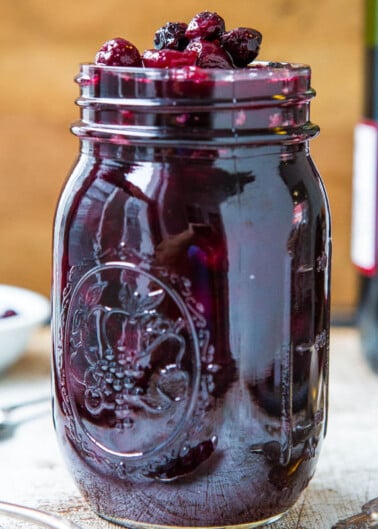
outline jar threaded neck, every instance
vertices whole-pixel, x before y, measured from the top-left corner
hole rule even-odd
[[[182,145],[218,146],[236,144],[271,143],[293,143],[302,142],[316,135],[320,129],[309,120],[311,99],[316,95],[310,85],[311,73],[309,66],[288,64],[271,67],[263,62],[242,70],[205,70],[194,67],[170,70],[104,67],[85,63],[76,79],[80,87],[80,96],[76,101],[81,110],[81,120],[73,124],[72,132],[83,139],[90,139],[121,144],[154,144],[167,146],[178,142]]]

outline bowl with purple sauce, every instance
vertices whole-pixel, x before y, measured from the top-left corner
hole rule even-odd
[[[30,290],[15,286],[0,284],[0,374],[3,372],[19,359],[27,346],[32,333],[39,326],[48,321],[50,314],[50,305],[49,300],[40,294]]]

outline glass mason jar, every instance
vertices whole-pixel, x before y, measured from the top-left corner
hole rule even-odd
[[[97,514],[129,527],[156,526],[217,527],[260,524],[275,520],[291,507],[313,475],[326,424],[329,326],[330,219],[324,186],[309,154],[309,139],[319,131],[309,120],[309,105],[314,93],[310,86],[310,69],[304,65],[258,63],[244,70],[144,69],[83,65],[79,76],[81,119],[71,129],[81,140],[81,152],[58,203],[55,223],[53,287],[54,413],[56,430],[67,464],[81,492]]]

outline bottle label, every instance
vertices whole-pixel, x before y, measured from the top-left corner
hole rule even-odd
[[[354,141],[353,199],[352,210],[352,234],[351,255],[352,261],[362,274],[372,275],[378,270],[377,232],[377,183],[378,129],[378,124],[370,121],[364,121],[357,124],[355,128]]]

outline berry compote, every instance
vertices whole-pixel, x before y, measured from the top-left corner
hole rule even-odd
[[[7,309],[0,314],[0,319],[4,319],[18,315],[17,314],[17,312],[15,310],[11,309]]]
[[[82,150],[60,199],[55,219],[53,292],[54,412],[56,430],[67,464],[81,492],[99,515],[129,527],[165,526],[218,527],[259,524],[277,519],[294,504],[313,476],[326,425],[329,328],[330,226],[328,204],[323,184],[309,153],[309,141],[319,130],[308,118],[312,91],[308,66],[258,62],[244,69],[206,70],[194,65],[176,69],[130,68],[85,64],[79,75],[81,118],[71,129],[80,139]]]

